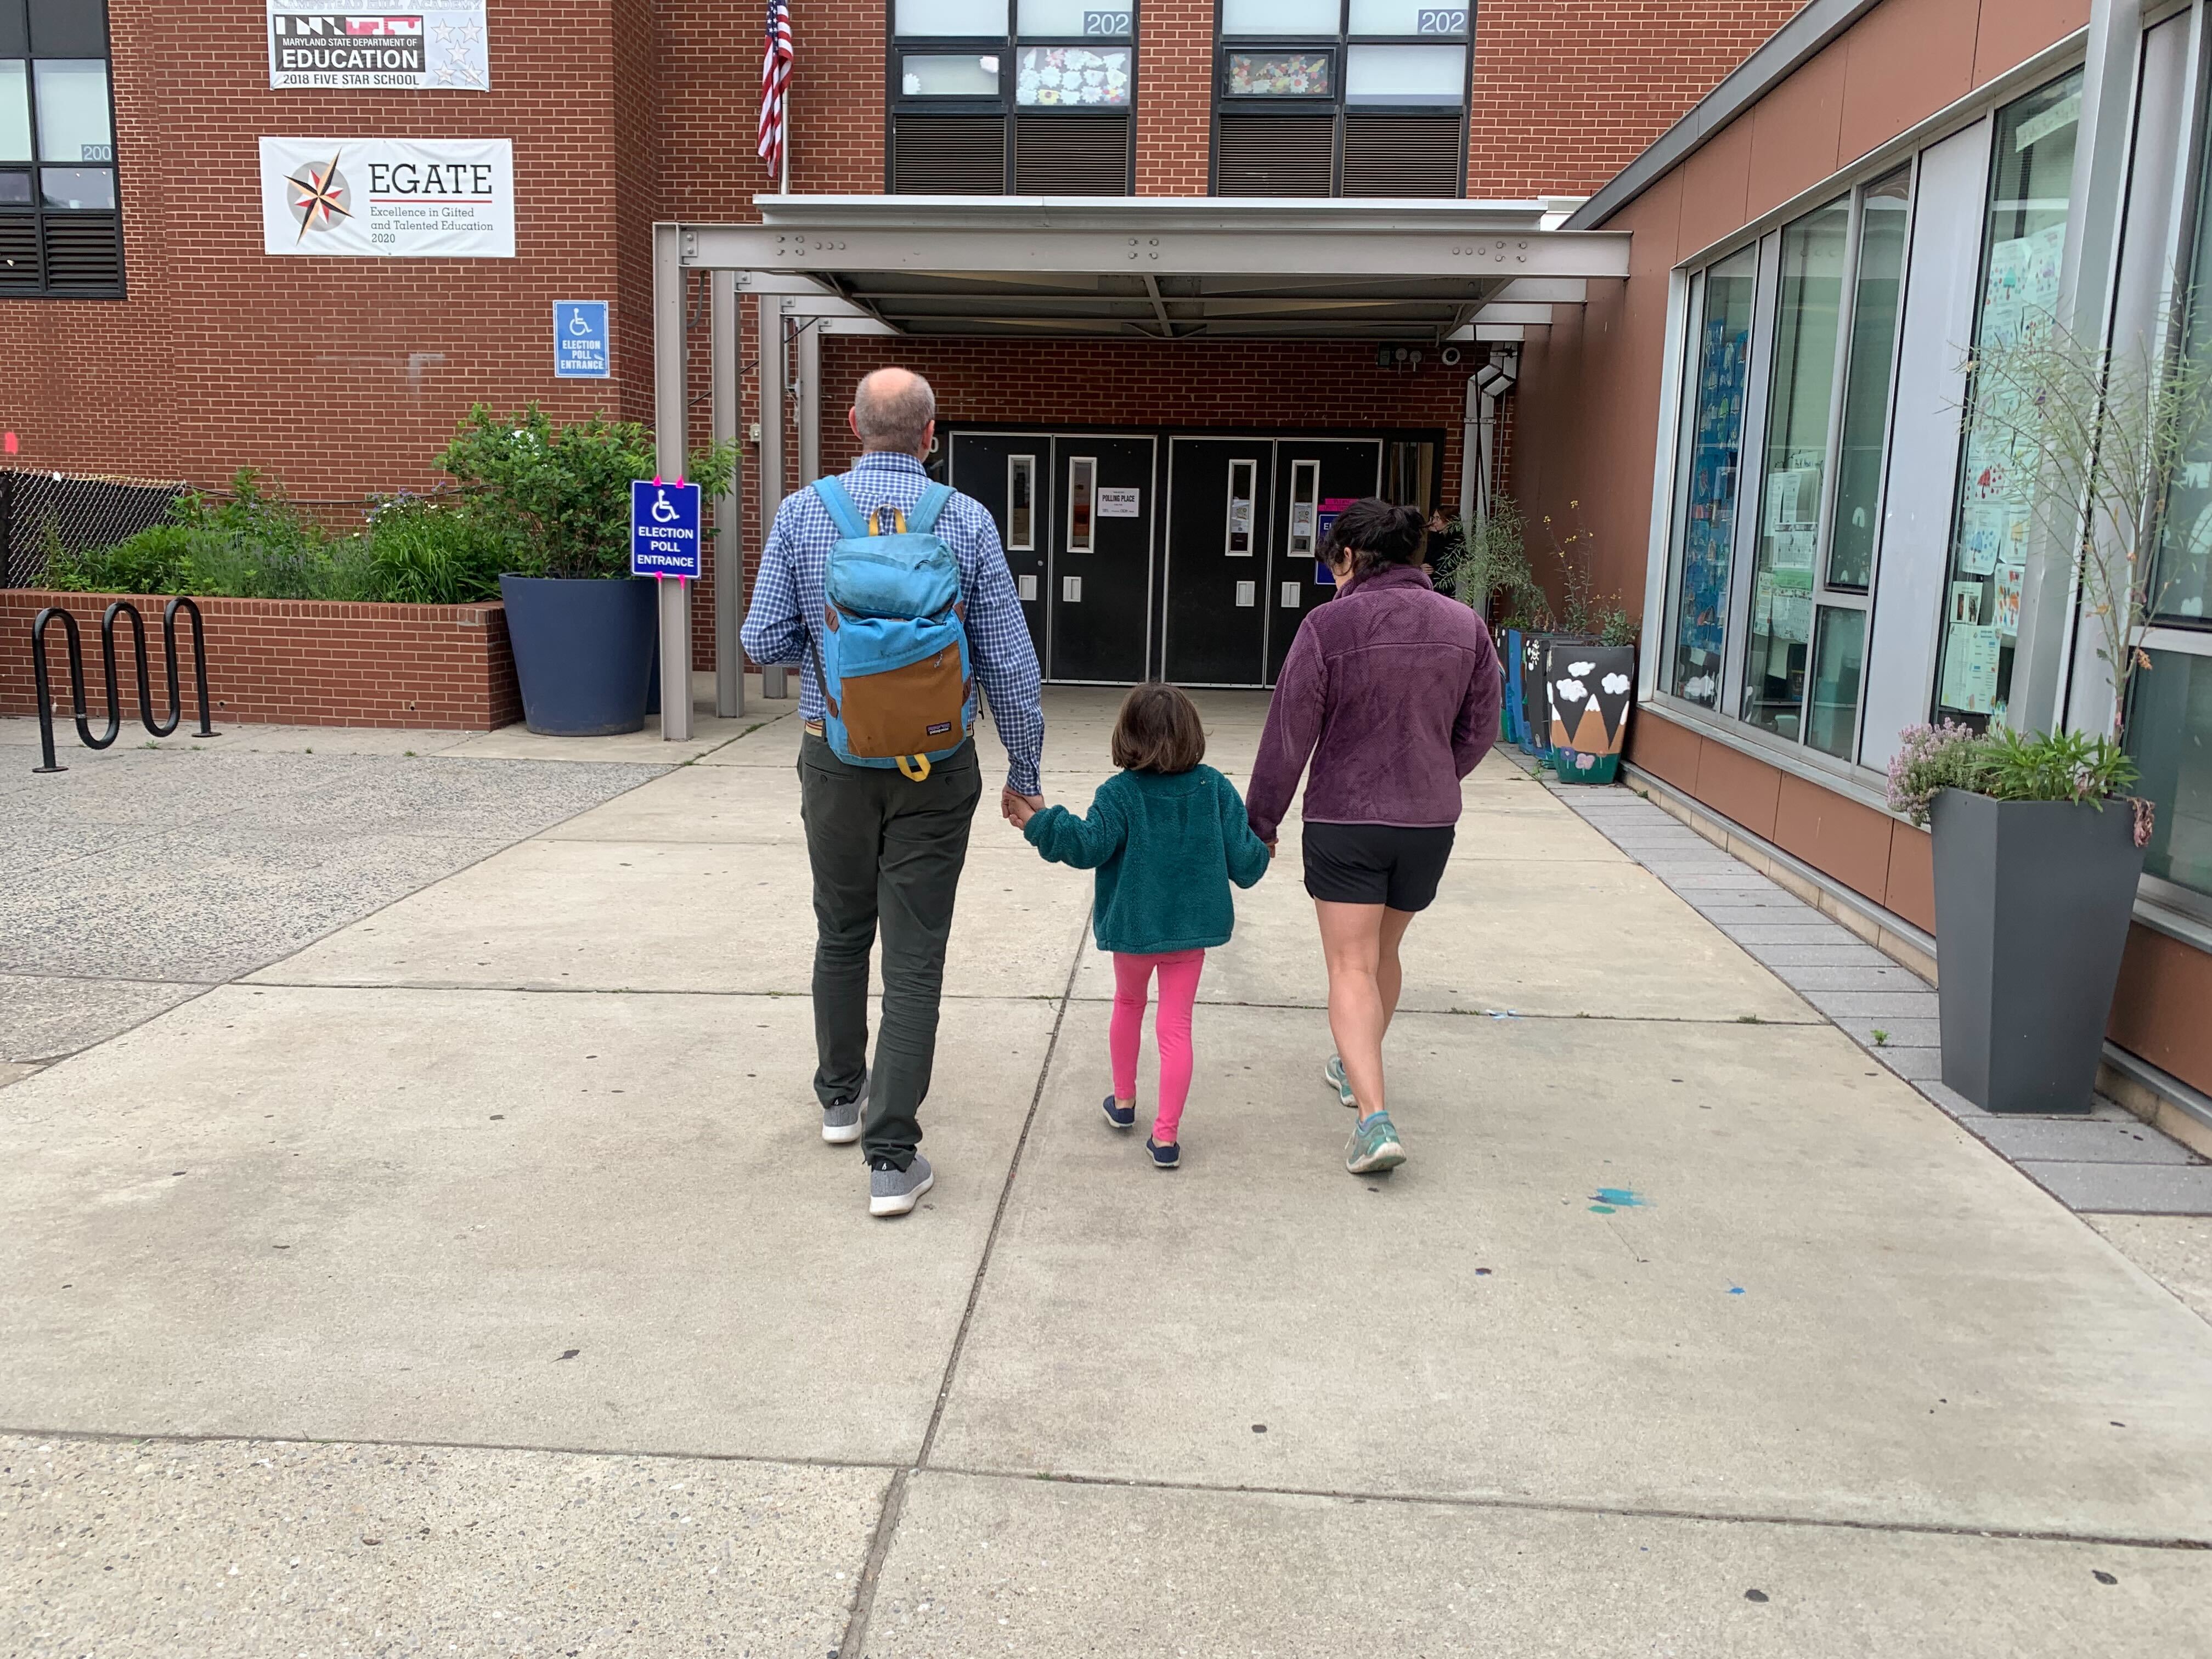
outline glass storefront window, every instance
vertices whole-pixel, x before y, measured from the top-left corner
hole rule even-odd
[[[1262,37],[1337,36],[1341,21],[1338,0],[1222,0],[1221,33],[1225,37]]]
[[[2212,658],[2153,648],[2148,670],[2139,670],[2135,678],[2128,746],[2142,770],[2142,792],[2157,803],[2156,823],[2144,866],[2147,873],[2212,896]]]
[[[1005,0],[895,0],[895,33],[900,36],[965,38],[997,38],[1008,34],[1008,9]]]
[[[1871,582],[1881,509],[1881,489],[1895,349],[1899,324],[1910,207],[1910,168],[1899,170],[1867,187],[1863,196],[1842,429],[1837,459],[1837,486],[1826,584],[1834,587],[1864,591]]]
[[[1741,714],[1747,721],[1782,737],[1799,739],[1812,633],[1814,577],[1820,533],[1850,216],[1849,198],[1828,204],[1784,228],[1773,375],[1769,404]]]
[[[1811,747],[1838,758],[1849,759],[1854,752],[1866,641],[1867,612],[1859,609],[1824,608],[1820,611],[1806,739]]]
[[[1347,105],[1457,106],[1466,95],[1466,53],[1463,46],[1352,45],[1346,49],[1346,94]]]
[[[2029,469],[2016,464],[2010,438],[1978,401],[1966,419],[1935,699],[1936,714],[1981,728],[2002,717],[2009,693],[2034,488]],[[2077,70],[2001,110],[1996,117],[1983,256],[1984,290],[1975,330],[1975,349],[2008,343],[2056,312],[2082,89],[2082,73]]]
[[[0,60],[0,160],[27,161],[33,159],[31,137],[27,64],[21,60]]]
[[[38,60],[34,65],[40,160],[64,163],[106,163],[114,161],[106,62],[100,60]]]
[[[1751,333],[1758,281],[1758,249],[1747,246],[1705,273],[1702,314],[1691,342],[1686,380],[1694,388],[1675,598],[1674,643],[1669,684],[1675,695],[1711,708],[1717,703],[1740,479]]]

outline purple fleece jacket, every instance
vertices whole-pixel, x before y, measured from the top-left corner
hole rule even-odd
[[[1246,796],[1250,824],[1263,841],[1273,842],[1310,756],[1304,815],[1309,822],[1431,827],[1454,824],[1461,812],[1460,783],[1486,754],[1497,733],[1503,689],[1498,659],[1486,629],[1470,608],[1437,592],[1418,567],[1389,567],[1348,585],[1304,618],[1279,678]]]

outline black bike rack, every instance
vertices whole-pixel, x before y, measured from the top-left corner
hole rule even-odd
[[[209,722],[210,701],[203,620],[198,606],[188,597],[172,598],[163,611],[162,624],[169,712],[165,722],[156,722],[151,696],[150,668],[146,626],[137,607],[118,599],[106,609],[100,626],[107,716],[106,732],[95,738],[90,725],[79,625],[74,615],[62,606],[41,609],[32,625],[31,641],[43,763],[33,773],[52,774],[68,769],[57,763],[50,684],[45,645],[46,629],[58,618],[63,624],[67,641],[74,721],[83,745],[98,751],[116,742],[123,725],[114,627],[119,614],[131,623],[141,723],[153,738],[164,738],[178,730],[183,714],[175,617],[180,609],[190,615],[199,723],[196,737],[219,737]]]

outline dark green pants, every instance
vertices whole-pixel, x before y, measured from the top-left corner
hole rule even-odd
[[[932,1076],[946,947],[981,784],[980,765],[972,742],[916,784],[895,769],[849,766],[811,732],[803,738],[799,770],[817,927],[812,992],[818,1063],[814,1086],[823,1105],[852,1095],[866,1073],[870,957],[880,927],[884,994],[871,1092],[863,1122],[863,1151],[907,1167],[922,1138],[917,1115]]]

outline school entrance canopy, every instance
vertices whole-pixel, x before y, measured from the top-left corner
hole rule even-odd
[[[1550,322],[1553,306],[1582,303],[1589,279],[1625,279],[1630,267],[1627,234],[1549,228],[1543,203],[1403,200],[849,196],[760,196],[760,223],[654,226],[655,413],[661,471],[681,477],[690,397],[685,347],[692,272],[708,272],[713,434],[732,441],[738,434],[739,296],[760,296],[762,523],[776,506],[783,476],[784,388],[796,386],[801,473],[817,471],[821,337],[825,333],[1004,339],[1222,340],[1366,340],[1412,347],[1518,338],[1525,327]],[[689,593],[682,582],[661,584],[663,733],[672,741],[690,736]],[[742,711],[741,580],[717,580],[718,708],[728,714]],[[716,568],[734,579],[741,561],[735,488],[716,505]]]

